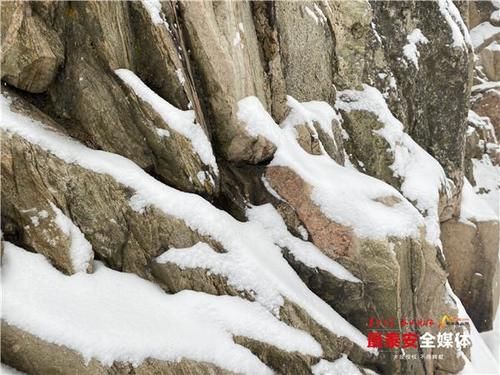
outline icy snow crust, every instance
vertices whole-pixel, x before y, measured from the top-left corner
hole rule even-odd
[[[340,224],[351,227],[359,237],[383,240],[389,236],[419,237],[419,226],[423,225],[423,219],[417,210],[398,192],[386,183],[361,173],[353,169],[341,166],[327,155],[312,155],[303,150],[295,139],[295,130],[293,126],[278,126],[264,108],[257,97],[251,96],[239,101],[238,117],[246,126],[247,131],[254,136],[261,135],[274,143],[278,147],[270,166],[281,166],[288,167],[294,171],[312,187],[312,199],[327,217]],[[397,197],[402,200],[393,206],[389,207],[375,200],[389,195]],[[303,123],[304,119],[298,116],[293,120],[297,123]],[[297,101],[288,104],[292,106],[300,105]],[[315,109],[308,107],[309,113]],[[289,119],[283,123],[288,124]]]
[[[91,149],[23,115],[10,110],[10,100],[0,95],[2,118],[0,127],[38,145],[66,162],[77,164],[84,168],[112,176],[118,182],[136,191],[129,204],[139,212],[147,206],[154,206],[166,213],[185,221],[187,225],[201,234],[210,236],[223,245],[234,268],[245,282],[234,286],[241,290],[253,290],[256,300],[270,311],[277,314],[285,298],[297,304],[322,326],[340,336],[345,336],[363,348],[367,348],[367,341],[364,335],[345,320],[328,305],[308,289],[282,256],[281,251],[259,224],[239,222],[227,213],[216,208],[198,195],[182,192],[163,184],[152,177],[130,160],[115,154]],[[407,230],[415,225],[412,216],[419,217],[416,210],[403,221],[400,216],[389,215],[393,220],[386,223],[385,228],[393,230],[395,222]],[[380,191],[398,194],[392,188],[374,179],[366,178],[376,186],[381,186]],[[368,203],[380,208],[382,212],[374,214],[385,215],[386,207],[367,198]],[[351,192],[359,186],[357,178],[347,190]],[[355,173],[333,164],[336,168],[345,170],[346,177]],[[348,198],[344,205],[349,208],[354,200]],[[404,205],[404,212],[410,210],[411,205]],[[371,228],[380,228],[372,222]],[[324,163],[331,159],[324,157]]]
[[[205,165],[211,166],[214,172],[217,173],[218,169],[209,140],[200,125],[195,123],[195,114],[193,110],[182,111],[166,101],[158,95],[141,81],[132,71],[125,69],[119,69],[114,71],[125,84],[131,88],[137,96],[150,105],[162,118],[168,126],[185,137],[190,140],[194,151]]]
[[[438,162],[416,143],[409,135],[404,132],[402,123],[392,115],[381,93],[374,87],[363,85],[363,91],[346,90],[337,93],[337,107],[347,112],[355,110],[361,110],[370,112],[376,115],[384,127],[373,132],[383,137],[388,142],[391,152],[394,156],[394,163],[390,166],[396,176],[402,179],[401,191],[406,198],[415,203],[416,207],[423,213],[426,227],[426,238],[432,245],[441,246],[440,238],[439,217],[438,208],[440,191],[448,191],[450,187],[443,169]]]
[[[119,272],[106,268],[101,262],[95,262],[95,272],[91,274],[81,273],[70,276],[60,273],[41,255],[28,252],[5,241],[5,251],[2,273],[3,295],[3,319],[9,323],[53,343],[63,345],[80,353],[86,361],[95,358],[110,367],[114,361],[123,361],[138,365],[148,357],[168,361],[178,361],[182,358],[208,362],[232,371],[250,374],[272,374],[274,373],[247,349],[234,343],[232,335],[241,335],[274,345],[286,351],[297,351],[316,356],[321,354],[321,347],[313,338],[303,331],[288,326],[278,320],[259,304],[231,296],[214,296],[198,292],[185,291],[172,295],[165,294],[159,287],[133,274]]]

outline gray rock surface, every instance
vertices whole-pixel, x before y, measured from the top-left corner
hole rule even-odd
[[[490,81],[498,79],[498,50],[490,40],[474,52],[465,29],[493,21],[494,3],[437,1],[391,2],[358,0],[350,1],[214,2],[162,1],[156,9],[154,2],[46,1],[1,1],[2,94],[13,99],[12,109],[92,149],[110,152],[126,157],[163,184],[182,191],[200,195],[234,220],[245,221],[248,206],[272,203],[285,222],[289,234],[312,242],[323,255],[345,267],[362,282],[349,282],[298,258],[283,245],[281,254],[305,285],[351,324],[366,334],[368,318],[425,319],[458,314],[445,286],[448,280],[480,331],[490,329],[498,301],[498,220],[474,220],[472,226],[461,221],[462,186],[466,177],[481,198],[483,182],[474,166],[487,155],[493,169],[500,161],[498,139],[500,124],[498,87]],[[338,90],[362,90],[365,84],[377,89],[408,135],[442,165],[450,184],[435,197],[440,208],[434,224],[441,232],[442,249],[427,242],[423,226],[414,238],[399,236],[376,238],[357,236],[352,228],[328,218],[314,197],[313,188],[293,169],[271,162],[280,145],[248,129],[238,115],[239,101],[254,95],[278,125],[289,116],[288,95],[300,102],[323,101],[335,108]],[[133,273],[171,294],[189,290],[256,301],[254,291],[236,287],[226,276],[204,267],[183,267],[156,259],[171,248],[186,249],[201,241],[219,254],[227,253],[222,240],[150,205],[136,212],[130,202],[135,192],[109,176],[63,160],[22,136],[7,132],[1,124],[2,212],[2,238],[45,256],[56,269],[70,276],[76,272],[71,257],[72,238],[56,223],[57,209],[69,219],[93,249],[90,255],[116,271]],[[309,374],[320,359],[334,361],[344,354],[364,373],[397,374],[459,374],[465,361],[452,350],[441,359],[394,360],[389,352],[375,356],[352,341],[324,328],[303,308],[285,297],[277,317],[285,324],[310,334],[324,350],[318,357],[285,350],[239,334],[232,338],[278,374]],[[342,111],[327,130],[316,121],[298,123],[294,128],[296,141],[309,154],[332,159],[339,165],[359,170],[402,191],[403,180],[392,169],[395,159],[386,140],[377,133],[385,123],[369,110]],[[138,366],[119,361],[108,367],[94,359],[86,364],[81,355],[2,321],[2,361],[29,374],[227,374],[228,370],[186,358],[170,363],[149,358]],[[181,111],[193,110],[195,125],[206,135],[217,164],[206,165],[191,142],[115,74],[116,69],[129,69],[162,99]],[[376,202],[391,207],[404,197],[388,195]],[[471,122],[469,111],[471,106],[487,125]],[[424,38],[412,40],[417,28]],[[93,273],[92,261],[84,271]],[[426,218],[426,211],[411,201]],[[197,214],[198,207],[187,207]]]

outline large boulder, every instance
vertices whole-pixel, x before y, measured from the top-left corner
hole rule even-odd
[[[253,164],[269,159],[274,151],[274,146],[262,138],[251,136],[243,127],[236,115],[236,107],[238,100],[250,95],[258,96],[265,104],[269,94],[262,65],[255,27],[252,20],[250,4],[241,2],[218,2],[196,3],[186,2],[180,4],[180,12],[185,23],[185,32],[195,73],[199,77],[205,103],[208,110],[207,122],[209,122],[220,150],[226,159],[235,162],[247,162]]]
[[[40,93],[46,91],[54,79],[58,70],[64,59],[64,51],[63,44],[55,31],[49,27],[45,23],[37,14],[33,12],[29,4],[21,1],[2,2],[2,46],[1,79],[20,89],[33,93]]]
[[[441,224],[443,246],[449,273],[448,278],[453,289],[459,297],[478,330],[483,331],[491,330],[498,305],[498,273],[499,225],[498,221],[481,221],[463,222],[456,220],[451,220]],[[470,254],[475,254],[471,258]],[[464,262],[464,258],[469,260]]]
[[[488,117],[491,121],[494,127],[495,133],[498,139],[500,135],[500,114],[498,108],[500,105],[500,89],[490,89],[479,93],[473,97],[472,108],[479,115]]]
[[[354,233],[352,228],[335,222],[326,216],[310,197],[311,189],[295,172],[282,167],[269,167],[265,175],[272,188],[296,210],[299,218],[311,236],[311,241],[327,256],[343,264],[356,276],[363,281],[364,289],[360,296],[364,302],[356,306],[356,300],[350,301],[350,313],[358,314],[354,321],[365,322],[365,326],[359,329],[368,330],[366,323],[370,317],[396,317],[396,321],[400,322],[405,319],[425,319],[429,316],[441,316],[445,314],[456,314],[454,307],[446,302],[446,275],[436,258],[436,250],[422,239],[416,241],[394,237],[383,241],[360,237]],[[462,364],[460,360],[452,361],[437,361],[433,364],[414,361],[394,361],[393,357],[386,357],[386,372],[410,371],[414,373],[424,373],[424,367],[446,368],[450,371],[458,371]],[[339,311],[346,311],[338,299],[325,298]],[[308,279],[306,270],[298,268],[304,279],[313,288],[314,279]],[[396,198],[382,203],[390,206],[397,202]],[[315,279],[328,280],[328,278],[321,279],[319,274]]]
[[[480,62],[484,69],[483,71],[488,78],[493,81],[500,81],[500,42],[495,41],[483,49],[479,54],[480,58]]]
[[[464,137],[466,129],[466,120],[472,78],[473,52],[467,28],[461,18],[458,10],[451,0],[430,3],[424,2],[405,3],[381,2],[373,3],[375,18],[375,26],[382,39],[384,53],[397,82],[399,98],[403,103],[404,112],[408,115],[400,118],[411,137],[442,165],[448,177],[451,178],[460,191],[463,174]],[[437,49],[442,53],[436,54]]]

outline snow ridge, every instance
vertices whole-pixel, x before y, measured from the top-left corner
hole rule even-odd
[[[141,81],[132,71],[125,69],[119,69],[114,71],[125,84],[131,88],[137,96],[150,105],[162,118],[168,126],[191,141],[193,149],[197,154],[205,165],[211,166],[214,172],[218,174],[218,169],[211,145],[207,136],[200,125],[195,123],[195,114],[194,110],[183,111],[177,108],[166,101],[157,94]]]
[[[274,373],[247,349],[234,343],[232,335],[241,335],[270,344],[289,352],[296,351],[315,356],[321,355],[321,347],[308,333],[285,325],[257,303],[230,296],[215,296],[193,291],[185,291],[172,295],[166,294],[156,285],[133,274],[120,272],[109,269],[99,262],[95,262],[94,274],[81,273],[70,276],[60,273],[41,255],[28,252],[5,241],[4,265],[2,270],[3,298],[2,319],[47,341],[65,346],[81,353],[86,361],[95,358],[105,365],[110,366],[116,361],[128,362],[136,366],[148,358],[177,362],[183,358],[211,363],[234,372],[249,374],[272,374]]]

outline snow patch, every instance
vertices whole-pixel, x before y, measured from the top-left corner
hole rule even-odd
[[[494,37],[495,35],[500,34],[500,26],[493,26],[490,22],[486,21],[474,27],[470,32],[472,43],[475,50],[482,46],[486,42]]]
[[[185,83],[185,78],[182,69],[178,68],[175,72],[179,81],[179,82],[183,87]]]
[[[417,44],[427,44],[428,40],[422,33],[420,29],[416,28],[407,36],[408,43],[403,47],[403,52],[405,56],[408,61],[412,62],[416,69],[419,70],[419,66],[418,61],[420,54],[417,48]]]
[[[71,276],[64,275],[51,266],[42,255],[30,253],[5,241],[5,250],[2,276],[3,300],[2,318],[7,322],[49,342],[65,346],[79,352],[87,362],[93,357],[109,367],[115,361],[128,362],[136,366],[147,358],[154,358],[167,361],[178,361],[183,358],[211,363],[234,372],[252,374],[270,374],[274,373],[247,349],[234,343],[232,335],[241,335],[270,344],[289,352],[296,351],[315,356],[321,355],[321,347],[309,334],[281,323],[260,305],[240,298],[227,296],[216,296],[190,291],[185,291],[172,295],[165,294],[158,286],[133,274],[118,272],[107,268],[100,262],[95,262],[95,272],[91,274],[82,273]]]
[[[467,49],[471,44],[471,36],[461,16],[459,11],[456,7],[452,0],[438,0],[439,8],[441,13],[450,27],[452,34],[453,41],[452,46],[454,47],[463,48]]]
[[[405,197],[412,201],[424,216],[426,228],[426,239],[431,243],[437,246],[441,245],[440,239],[439,216],[438,208],[440,191],[448,192],[451,188],[450,184],[441,165],[415,142],[404,130],[402,123],[392,115],[382,95],[377,89],[364,84],[363,91],[348,90],[337,92],[337,107],[347,112],[356,110],[371,112],[376,115],[384,127],[373,132],[386,140],[394,157],[394,162],[390,167],[393,171],[395,176],[402,179],[401,191]]]
[[[23,375],[26,373],[23,373],[11,367],[6,365],[3,363],[1,363],[0,366],[0,374],[3,375]]]
[[[483,340],[489,348],[499,363],[500,359],[500,308],[497,308],[496,315],[493,324],[493,330],[488,331],[480,333]]]
[[[55,215],[55,222],[62,232],[66,234],[70,239],[70,256],[72,267],[75,272],[86,272],[93,257],[93,253],[91,245],[86,239],[80,230],[60,209],[50,202],[51,207]]]
[[[495,11],[491,13],[490,17],[490,21],[493,23],[500,23],[500,10],[495,10]]]
[[[312,187],[312,193],[311,197],[325,215],[335,222],[352,228],[359,237],[384,240],[387,236],[419,237],[419,226],[423,224],[423,219],[416,209],[398,192],[394,188],[383,182],[352,169],[341,166],[327,155],[312,155],[303,150],[296,140],[293,128],[285,126],[281,128],[277,125],[261,104],[258,98],[251,96],[238,101],[238,119],[244,123],[248,132],[254,136],[261,135],[276,145],[277,149],[270,165],[288,167],[294,171]],[[379,202],[382,197],[395,197],[401,200],[391,207]]]
[[[315,132],[313,124],[315,122],[319,125],[323,132],[324,132],[335,142],[333,131],[333,127],[335,123],[340,124],[341,120],[340,116],[328,103],[319,101],[313,101],[300,103],[291,96],[287,96],[287,106],[291,109],[290,113],[281,125],[283,126],[281,127],[294,126],[305,123],[308,124],[309,128]]]
[[[307,6],[304,7],[304,8],[307,14],[313,19],[316,24],[319,24],[319,20],[315,13]]]
[[[489,207],[498,218],[500,215],[500,166],[493,164],[490,158],[487,154],[483,154],[482,159],[472,159],[473,167],[473,172],[476,185],[474,189],[477,197],[488,205]]]
[[[218,173],[218,169],[209,140],[201,126],[195,122],[195,112],[192,110],[183,111],[177,108],[166,101],[157,94],[141,81],[132,71],[125,69],[119,69],[114,71],[126,85],[127,84],[133,91],[136,95],[150,105],[162,118],[168,126],[185,137],[190,140],[194,151],[200,158],[203,163],[211,167],[215,173]]]
[[[362,375],[358,368],[349,360],[344,353],[340,358],[332,362],[321,359],[316,365],[312,366],[312,371],[313,375]]]
[[[164,22],[162,17],[161,16],[161,4],[159,0],[142,0],[142,3],[149,14],[151,18],[151,21],[155,24],[161,24]]]
[[[170,137],[170,133],[167,129],[159,128],[155,128],[156,132],[160,138],[163,138]]]
[[[323,25],[327,22],[327,18],[326,17],[322,11],[317,5],[317,4],[313,3],[313,10],[308,7],[309,6],[304,6],[304,9],[307,14],[317,25],[319,24]]]
[[[318,268],[330,273],[340,279],[356,283],[362,282],[341,265],[325,255],[313,244],[295,237],[287,230],[286,225],[280,215],[271,204],[266,204],[259,206],[253,206],[246,210],[246,215],[250,221],[260,224],[278,246],[288,249],[294,258],[311,268]]]
[[[197,174],[197,179],[201,182],[199,183],[204,184],[206,180],[206,175],[204,171],[199,171]]]
[[[500,51],[500,43],[497,42],[497,40],[486,47],[486,49],[493,52]],[[500,23],[500,20],[499,21]]]
[[[262,176],[261,179],[262,182],[267,191],[277,199],[281,201],[285,201],[284,200],[271,186],[269,182],[265,177],[266,176]]]
[[[239,31],[237,31],[234,38],[233,39],[233,46],[239,46],[241,42],[241,37]]]

